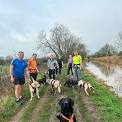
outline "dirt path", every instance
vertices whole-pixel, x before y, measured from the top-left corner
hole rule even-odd
[[[97,111],[90,98],[90,97],[87,96],[83,94],[83,101],[86,108],[89,113],[90,113],[92,117],[94,122],[100,122],[100,117]]]
[[[37,105],[32,114],[32,116],[30,120],[28,121],[31,122],[36,122],[37,116],[38,118],[38,114],[43,108],[44,103],[48,100],[46,99],[48,99],[47,94],[44,94],[39,100]],[[22,109],[21,109],[17,112],[18,113],[14,115],[10,121],[11,122],[20,122],[21,118],[23,114],[26,110],[30,104],[32,102],[28,101],[23,107],[22,105]],[[46,91],[45,93],[47,93]],[[47,89],[46,90],[47,92]]]
[[[54,100],[51,105],[51,111],[52,111],[51,115],[49,119],[49,122],[58,122],[60,121],[56,118],[57,112],[56,108],[57,108],[60,97],[60,95],[59,95],[55,98],[54,99]]]
[[[36,107],[33,112],[31,117],[29,121],[28,119],[28,122],[36,122],[38,118],[38,114],[42,111],[45,103],[48,99],[48,97],[46,93],[43,97],[41,97]]]
[[[77,101],[78,97],[76,92],[73,87],[73,93],[75,94],[75,98],[74,103],[75,103],[74,108],[74,112],[76,116],[77,120],[77,122],[83,122],[82,118],[82,114],[81,116],[79,109],[79,104],[78,106]]]
[[[59,122],[59,121],[56,117],[57,113],[58,103],[61,96],[65,96],[66,95],[62,95],[60,96],[59,94],[59,96],[55,98],[51,105],[51,109],[52,107],[51,111],[52,111],[51,115],[49,119],[49,122]],[[82,115],[81,115],[79,110],[79,106],[76,101],[77,101],[77,97],[79,96],[75,95],[74,104],[75,102],[74,108],[74,112],[76,116],[77,120],[77,122],[83,122],[82,117]],[[76,93],[73,89],[74,94],[76,94]]]
[[[29,103],[28,101],[24,106],[23,105],[21,110],[17,112],[18,113],[14,115],[10,121],[11,122],[20,122],[20,121],[22,114],[26,109],[27,107],[28,109]]]

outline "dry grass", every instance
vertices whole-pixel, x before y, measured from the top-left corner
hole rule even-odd
[[[104,57],[94,58],[94,60],[99,61],[105,62],[108,63],[117,64],[122,65],[122,56],[108,56]]]

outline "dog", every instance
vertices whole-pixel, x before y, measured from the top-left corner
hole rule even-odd
[[[45,85],[46,83],[46,75],[43,75],[43,78],[36,81],[39,83],[40,84],[41,84]]]
[[[71,98],[67,97],[60,99],[59,104],[61,108],[61,113],[57,114],[57,116],[56,116],[60,121],[61,122],[76,122],[76,118],[74,114],[73,113],[73,108],[74,102]]]
[[[67,80],[65,81],[64,86],[66,86],[70,87],[74,86],[78,84],[78,81],[77,80],[72,77],[74,76],[68,76]]]
[[[47,79],[46,82],[51,86],[53,91],[54,91],[54,93],[55,95],[58,91],[59,95],[61,92],[61,84],[59,80],[49,79]]]
[[[88,82],[83,80],[79,80],[78,83],[78,88],[81,88],[81,86],[84,90],[87,96],[89,96],[88,90],[89,91],[91,91],[91,89],[94,93],[94,87]]]
[[[34,95],[35,92],[36,94],[39,100],[39,97],[40,99],[39,92],[40,84],[31,77],[29,79],[29,86],[31,98],[30,99],[31,102]]]

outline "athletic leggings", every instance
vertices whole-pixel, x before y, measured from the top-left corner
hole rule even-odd
[[[30,77],[31,75],[35,81],[36,81],[36,80],[38,73],[30,73]]]

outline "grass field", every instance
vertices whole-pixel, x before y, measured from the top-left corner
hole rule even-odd
[[[59,98],[63,95],[71,97],[75,102],[74,111],[76,115],[78,122],[98,122],[96,121],[105,122],[122,122],[122,100],[109,91],[108,88],[101,83],[84,69],[83,69],[82,73],[83,75],[83,79],[89,82],[93,85],[95,89],[95,93],[91,93],[90,97],[85,96],[84,92],[78,92],[77,88],[72,88],[64,87],[63,85],[66,78],[67,71],[64,67],[62,75],[58,76],[58,79],[60,79],[62,84],[62,91],[61,95],[58,95],[54,96],[49,86],[47,85],[43,87],[41,87],[40,92],[40,99],[39,101],[36,97],[31,101],[33,102],[29,102],[30,95],[29,92],[28,85],[26,82],[25,88],[25,92],[24,105],[16,104],[15,105],[15,101],[14,97],[8,97],[4,105],[4,110],[0,112],[0,122],[7,122],[13,118],[11,117],[16,117],[18,112],[20,112],[20,117],[18,121],[19,122],[29,122],[33,121],[38,122],[58,122],[57,118],[56,120],[56,115],[59,111],[60,113],[60,108],[58,104]],[[38,78],[40,78],[42,75],[39,74]],[[22,108],[24,110],[21,112]]]

